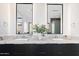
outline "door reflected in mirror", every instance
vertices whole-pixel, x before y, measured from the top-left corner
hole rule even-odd
[[[48,17],[48,21],[47,19],[48,23],[49,31],[48,33],[51,34],[61,34],[63,32],[62,27],[63,24],[62,23],[63,19],[62,21],[62,9],[63,5],[61,4],[48,4],[48,13],[47,11]]]

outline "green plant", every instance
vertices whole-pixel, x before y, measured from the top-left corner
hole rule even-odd
[[[39,33],[47,33],[48,30],[45,25],[43,25],[35,24],[33,27],[33,31]]]

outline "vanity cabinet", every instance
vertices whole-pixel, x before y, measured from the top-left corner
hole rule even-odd
[[[58,45],[59,44],[56,44],[52,45],[47,45],[47,54],[50,56],[55,55],[53,56],[58,55],[64,55],[63,51],[64,47],[65,46],[60,44]]]
[[[5,56],[79,56],[79,44],[1,44],[0,47],[0,55]]]
[[[0,44],[0,56],[9,56],[14,54],[14,44]]]

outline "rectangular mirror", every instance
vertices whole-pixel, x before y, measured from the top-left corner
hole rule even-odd
[[[47,7],[48,13],[47,11],[48,17],[48,21],[47,19],[49,30],[49,32],[47,33],[54,34],[62,34],[63,32],[63,28],[62,30],[63,24],[62,25],[63,21],[62,17],[63,19],[62,13],[63,15],[63,5],[61,4],[47,4],[48,9]]]
[[[31,28],[32,22],[33,16],[32,18],[33,8],[32,3],[17,3],[16,6],[16,25],[17,23],[16,28],[16,33],[19,34],[30,34],[31,32]]]

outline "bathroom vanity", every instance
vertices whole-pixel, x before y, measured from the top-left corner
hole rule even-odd
[[[79,44],[1,44],[0,47],[0,55],[3,56],[79,56]]]
[[[19,39],[5,40],[0,41],[0,56],[79,56],[79,41],[77,38],[76,40],[72,39],[73,40],[65,39],[58,39],[60,38],[54,39],[43,39],[45,38],[39,40],[35,39],[28,40],[26,39]]]

